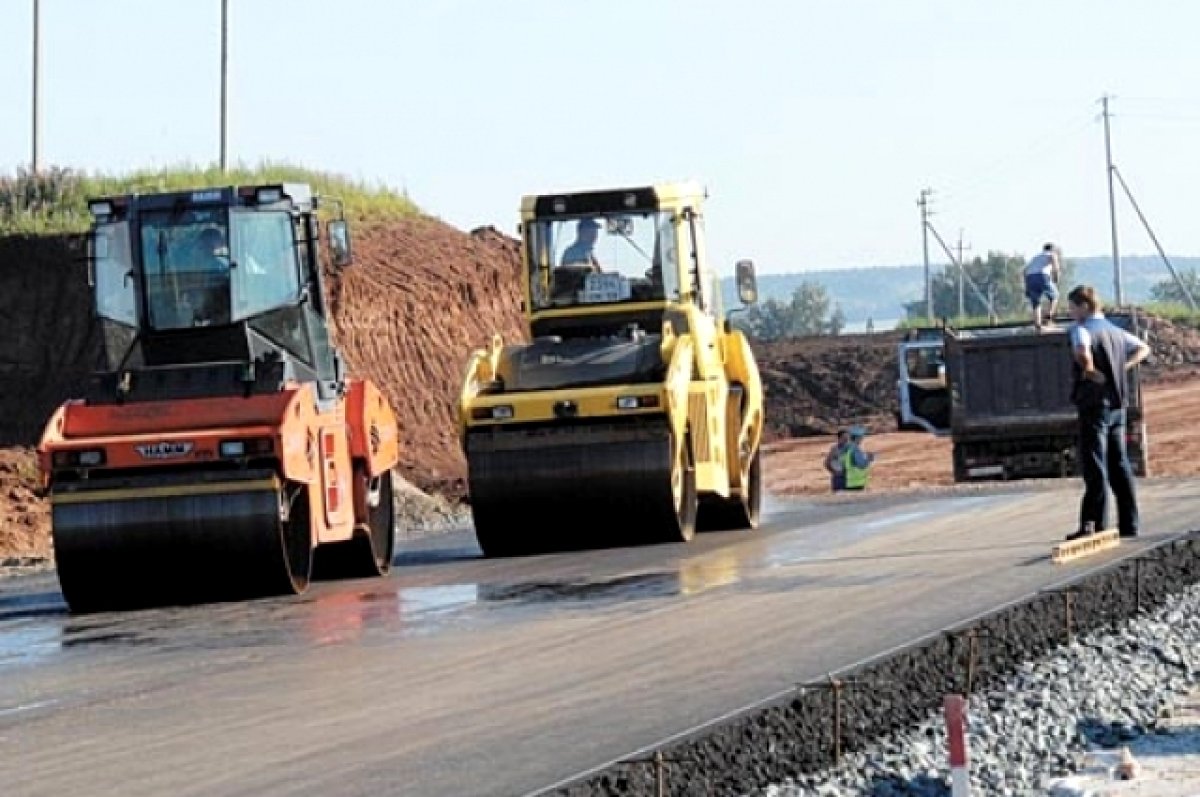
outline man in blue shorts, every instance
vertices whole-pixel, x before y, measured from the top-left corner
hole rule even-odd
[[[1050,303],[1046,319],[1052,321],[1057,309],[1059,294],[1057,285],[1060,275],[1060,266],[1057,246],[1052,243],[1045,243],[1041,252],[1029,260],[1024,270],[1025,293],[1032,306],[1034,323],[1038,329],[1043,328],[1042,301],[1047,299]]]

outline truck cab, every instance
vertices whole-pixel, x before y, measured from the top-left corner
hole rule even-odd
[[[909,331],[898,347],[897,354],[898,371],[897,390],[898,401],[897,426],[900,431],[924,431],[940,436],[948,435],[950,430],[950,393],[945,366],[943,332],[941,328],[924,328]]]

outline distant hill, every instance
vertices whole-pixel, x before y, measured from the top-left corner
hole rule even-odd
[[[816,282],[824,286],[835,302],[841,306],[850,324],[860,324],[872,317],[877,323],[904,317],[903,304],[921,298],[923,287],[923,268],[919,265],[906,265],[820,270],[782,274],[766,274],[759,277],[760,299],[787,299],[798,285],[806,281]],[[1146,256],[1132,256],[1122,259],[1125,291],[1129,300],[1136,302],[1147,301],[1152,285],[1171,277],[1159,258]],[[1104,297],[1111,297],[1113,280],[1110,259],[1106,256],[1071,258],[1076,265],[1075,282],[1095,285]],[[1200,269],[1200,257],[1172,257],[1172,264],[1179,270]],[[736,289],[731,277],[723,280],[723,293],[726,307],[736,307]],[[937,265],[938,271],[947,266]]]

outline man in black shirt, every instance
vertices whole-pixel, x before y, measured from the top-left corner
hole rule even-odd
[[[1149,345],[1105,319],[1097,293],[1091,286],[1078,286],[1069,293],[1069,310],[1075,322],[1070,335],[1074,361],[1074,383],[1072,398],[1078,409],[1080,428],[1079,454],[1085,487],[1081,508],[1079,529],[1066,539],[1073,540],[1105,529],[1107,490],[1110,486],[1117,501],[1119,530],[1122,537],[1137,537],[1139,522],[1134,475],[1126,449],[1127,372],[1150,354]]]

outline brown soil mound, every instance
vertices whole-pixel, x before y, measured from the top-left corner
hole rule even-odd
[[[1153,350],[1153,356],[1144,367],[1149,384],[1159,384],[1193,380],[1200,375],[1200,331],[1192,327],[1174,323],[1168,320],[1151,317],[1148,321],[1149,341]]]
[[[364,231],[355,239],[356,263],[328,280],[335,340],[348,360],[351,372],[372,378],[389,398],[398,416],[402,435],[402,472],[417,486],[457,497],[465,493],[465,464],[459,447],[455,407],[467,355],[499,332],[508,340],[520,336],[522,327],[519,290],[519,243],[488,227],[467,235],[438,221],[424,218]]]
[[[863,424],[877,430],[894,426],[894,406],[896,402],[897,350],[900,333],[804,338],[753,345],[764,383],[768,435],[774,439],[833,433],[839,426]]]
[[[0,564],[12,564],[5,560],[11,557],[38,558],[48,557],[50,552],[50,523],[48,506],[35,492],[38,482],[35,453],[29,448],[0,449]]]

